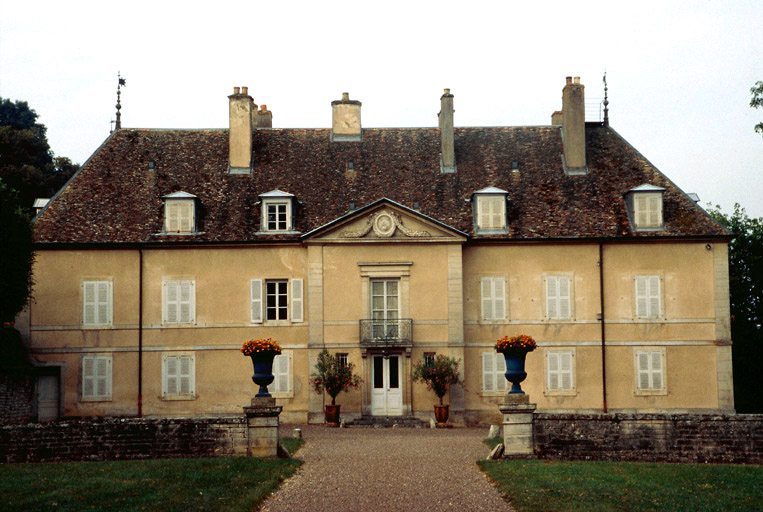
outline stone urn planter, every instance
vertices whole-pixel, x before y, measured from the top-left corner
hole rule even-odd
[[[525,364],[527,353],[532,351],[537,347],[536,343],[532,337],[521,334],[511,337],[506,336],[498,340],[495,347],[497,352],[502,353],[505,359],[506,367],[505,378],[513,384],[508,394],[524,394],[520,384],[527,376],[525,369]]]
[[[272,372],[273,363],[275,356],[281,354],[281,348],[277,343],[271,339],[256,339],[245,342],[242,347],[241,352],[251,358],[253,364],[254,374],[252,377],[253,382],[259,386],[259,390],[255,397],[258,398],[270,398],[271,395],[266,387],[274,381],[274,376]]]
[[[444,426],[447,422],[449,415],[449,405],[434,405],[434,409],[436,424],[439,426]]]

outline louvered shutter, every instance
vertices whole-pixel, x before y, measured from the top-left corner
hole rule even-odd
[[[478,198],[478,228],[483,229],[488,227],[489,219],[489,202],[487,198],[481,197],[483,198]]]
[[[560,390],[570,390],[573,388],[572,381],[572,354],[568,352],[558,353],[560,366],[560,374],[561,378],[560,385]]]
[[[493,308],[492,303],[492,283],[490,278],[485,277],[481,279],[482,314],[482,318],[488,320],[492,319]]]
[[[192,360],[190,356],[182,356],[178,358],[179,360],[179,375],[178,373],[179,391],[179,395],[187,395],[192,394],[193,390]]]
[[[648,199],[648,226],[659,226],[661,223],[659,219],[661,197],[657,195],[651,195]]]
[[[639,352],[637,356],[639,389],[644,390],[650,389],[650,381],[649,376],[650,372],[649,365],[649,354],[645,352]]]
[[[83,366],[82,373],[83,371],[82,397],[93,397],[95,393],[95,379],[96,373],[95,362],[95,358],[91,357],[83,357]]]
[[[94,325],[96,322],[96,282],[87,281],[83,283],[84,288],[83,293],[83,323],[86,325]]]
[[[490,392],[496,390],[495,385],[495,367],[494,363],[495,361],[493,352],[482,352],[482,365],[483,387],[483,391]]]
[[[649,318],[657,318],[661,315],[660,298],[660,281],[659,276],[649,276],[648,279],[649,287],[648,291],[649,311]]]
[[[182,232],[189,233],[193,231],[193,201],[182,201],[184,202],[178,205],[178,231]]]
[[[165,319],[167,323],[178,323],[179,296],[178,283],[177,281],[167,281],[165,284]]]
[[[167,202],[165,207],[166,209],[166,228],[165,228],[167,232],[179,232],[179,205],[174,202]]]
[[[175,356],[165,356],[165,395],[178,395],[178,375],[179,371],[178,364],[178,358]]]
[[[647,226],[648,224],[647,198],[643,195],[640,195],[635,198],[636,209],[636,222],[637,226],[642,227]]]
[[[646,276],[636,276],[635,282],[636,292],[636,316],[639,318],[647,318],[649,305],[648,302],[648,281]]]
[[[283,353],[275,357],[273,365],[275,381],[275,392],[282,393],[290,393],[290,353]]]
[[[492,278],[494,303],[494,319],[502,319],[506,318],[505,303],[505,280],[502,278]]]
[[[571,308],[570,285],[570,281],[568,277],[564,276],[559,276],[558,281],[559,285],[558,289],[559,299],[559,318],[567,318],[571,317]]]
[[[263,304],[262,297],[262,279],[255,279],[251,281],[251,321],[254,323],[262,323],[263,319],[263,315],[262,308]]]
[[[558,280],[556,276],[548,276],[546,279],[546,295],[547,317],[550,318],[557,318],[559,314],[558,311]]]
[[[494,229],[499,229],[503,227],[503,219],[502,221],[503,210],[501,202],[501,198],[492,198],[490,202],[492,207],[491,225],[490,227]]]
[[[178,283],[179,289],[179,323],[193,323],[193,285],[191,281],[182,281]]]
[[[506,367],[505,359],[502,354],[492,353],[495,361],[495,366],[496,370],[495,377],[496,387],[496,391],[506,391],[507,387],[507,381],[505,377]]]
[[[554,352],[549,352],[547,358],[548,356],[548,390],[558,390],[560,386],[560,379],[559,377],[560,373],[559,354]]]
[[[302,322],[304,318],[303,295],[303,279],[292,279],[291,284],[292,298],[291,296],[292,316],[292,322]]]
[[[96,323],[103,325],[109,323],[109,309],[110,311],[109,302],[109,294],[110,282],[104,281],[97,282],[96,290],[97,294],[96,299],[97,304],[96,311]]]
[[[110,358],[104,357],[95,358],[96,378],[95,395],[98,397],[106,397],[110,395],[110,373],[111,362]]]
[[[656,390],[660,390],[663,388],[662,377],[662,354],[659,352],[651,352],[651,372],[652,382],[651,389]]]

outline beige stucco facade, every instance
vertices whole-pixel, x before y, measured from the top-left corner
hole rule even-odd
[[[323,404],[330,399],[311,392],[307,378],[321,349],[346,354],[364,379],[360,389],[338,396],[344,418],[375,414],[374,373],[399,361],[399,394],[382,400],[401,400],[399,409],[390,405],[392,413],[429,419],[436,397],[421,384],[411,383],[411,365],[428,353],[451,355],[462,361],[464,387],[455,387],[446,398],[453,422],[472,424],[497,421],[504,391],[486,388],[485,359],[500,336],[524,333],[536,338],[539,348],[527,356],[527,379],[522,386],[541,411],[601,412],[606,405],[608,411],[733,411],[728,314],[727,245],[709,241],[550,242],[470,241],[459,232],[408,210],[385,203],[343,220],[303,238],[302,242],[164,247],[159,244],[108,249],[92,248],[38,250],[34,270],[36,284],[29,314],[29,348],[37,362],[61,366],[62,412],[66,416],[138,415],[163,416],[239,414],[254,393],[251,362],[238,351],[243,341],[258,337],[275,338],[289,356],[287,387],[276,395],[285,422],[322,421]],[[375,286],[383,290],[388,310],[411,324],[410,339],[389,345],[361,339],[360,321],[373,317]],[[300,298],[289,288],[289,309],[288,319],[253,321],[253,282],[303,282]],[[111,282],[110,317],[107,325],[83,325],[84,282]],[[110,356],[110,394],[100,399],[83,397],[83,357]],[[188,357],[191,362],[191,393],[169,397],[164,387],[167,357]],[[190,322],[167,322],[167,283],[190,283]],[[637,318],[636,285],[637,276],[649,276],[659,281],[659,293],[652,296],[660,311],[654,318]],[[487,277],[504,283],[505,317],[485,318],[482,286]],[[548,311],[547,280],[560,279],[569,284],[569,317],[551,318]],[[558,354],[572,366],[565,389],[549,389],[549,354]],[[638,352],[646,352],[659,368],[655,389],[639,389]],[[399,224],[392,231],[371,229],[374,217],[386,213]]]

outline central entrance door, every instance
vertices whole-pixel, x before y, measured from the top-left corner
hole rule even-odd
[[[401,357],[398,355],[391,355],[386,358],[380,355],[371,356],[373,361],[372,371],[371,415],[383,416],[401,416],[403,411],[402,402],[401,367]]]

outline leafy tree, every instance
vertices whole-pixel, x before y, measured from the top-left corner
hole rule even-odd
[[[756,108],[763,107],[763,81],[757,81],[755,86],[750,89],[752,96],[750,103],[751,108]],[[763,121],[755,126],[755,131],[759,133],[763,133]]]
[[[32,239],[32,231],[29,217],[19,204],[18,194],[10,188],[0,178],[0,320],[3,324],[12,322],[15,316],[24,306],[31,292],[32,280],[32,274],[31,269],[33,260]]]
[[[760,367],[763,362],[763,273],[763,218],[750,218],[740,204],[735,204],[733,214],[723,213],[718,206],[708,212],[735,237],[729,244],[729,278],[732,339],[734,343],[733,352],[735,403],[738,412],[763,412],[763,403],[760,399]]]
[[[343,364],[336,356],[332,355],[324,348],[320,353],[317,360],[314,373],[310,375],[310,385],[316,393],[321,393],[325,390],[330,396],[332,400],[331,405],[335,405],[335,399],[338,394],[343,391],[347,391],[351,388],[357,389],[362,381],[359,376],[354,374],[354,363],[349,363]]]
[[[459,364],[460,360],[440,354],[433,359],[424,361],[417,361],[413,366],[413,382],[424,382],[430,390],[434,392],[439,399],[440,405],[443,405],[443,398],[451,386],[459,384]]]
[[[21,206],[31,212],[32,203],[36,197],[51,197],[76,171],[79,166],[72,164],[68,158],[54,158],[46,137],[47,128],[42,124],[37,122],[38,114],[24,102],[0,98],[0,176],[9,187],[18,191]]]

